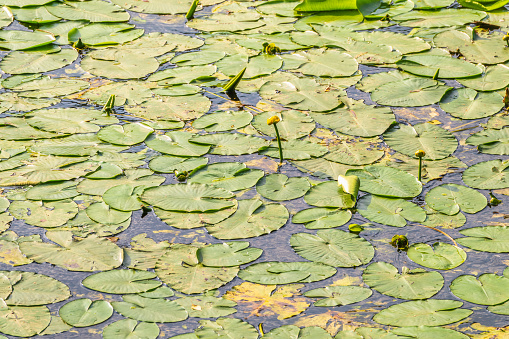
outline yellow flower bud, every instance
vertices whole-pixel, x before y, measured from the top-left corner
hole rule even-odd
[[[419,150],[415,152],[415,156],[419,158],[421,158],[425,156],[426,154],[424,150]]]
[[[279,122],[280,122],[280,118],[277,116],[273,116],[267,119],[267,125],[271,125],[276,124]]]

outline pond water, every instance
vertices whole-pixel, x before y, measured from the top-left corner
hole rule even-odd
[[[329,338],[468,338],[505,338],[509,312],[508,238],[509,168],[509,120],[504,106],[509,57],[504,38],[509,15],[505,6],[488,12],[447,1],[385,1],[372,16],[364,19],[357,10],[320,13],[292,12],[299,2],[281,1],[244,2],[207,0],[189,22],[184,16],[191,1],[122,0],[104,1],[66,2],[38,0],[0,0],[7,10],[0,17],[2,88],[0,95],[0,185],[4,188],[1,200],[0,271],[0,297],[7,301],[0,309],[0,331],[9,337],[40,336],[55,338],[155,338],[154,329],[132,333],[120,320],[128,318],[158,324],[160,338],[232,338],[256,338],[260,325],[266,333],[287,324],[314,330],[306,337]],[[279,115],[285,159],[280,167],[274,130],[264,122],[271,115]],[[144,278],[105,276],[99,283],[83,283],[83,279],[101,272],[156,272]],[[361,177],[359,195],[336,185],[337,176],[346,174]],[[231,100],[220,88],[248,64],[236,91],[239,101]],[[249,241],[249,248],[264,250],[258,255],[210,245]],[[408,253],[389,244],[395,235],[406,235],[411,246]],[[414,151],[425,149],[422,191]],[[70,302],[84,298],[103,302],[99,311]],[[14,271],[32,272],[52,277],[67,286],[35,276],[16,276]],[[189,297],[213,298],[215,304],[235,300],[236,306],[204,304]],[[167,295],[148,294],[161,282],[174,291]],[[275,173],[306,180],[276,184]],[[102,109],[112,94],[116,96],[114,109],[108,117]],[[274,56],[263,52],[264,41],[282,50]],[[433,300],[458,301],[442,309],[430,305]],[[251,325],[223,325],[224,318],[239,319]],[[76,53],[70,46],[80,38],[87,47]],[[191,173],[179,183],[172,168]],[[305,332],[276,336],[270,338],[306,338]],[[384,273],[379,264],[392,264],[399,272]],[[320,297],[303,293],[327,286]],[[352,223],[364,226],[359,234],[348,231]],[[474,25],[481,20],[493,25],[489,30]],[[328,306],[316,306],[324,297],[330,297]],[[402,311],[392,306],[405,303],[412,306]],[[301,211],[309,209],[314,214],[306,220]],[[259,263],[274,262],[272,271]],[[460,232],[476,228],[478,234]],[[283,266],[277,263],[311,263]],[[74,327],[62,324],[59,315]],[[295,222],[297,212],[304,222]]]

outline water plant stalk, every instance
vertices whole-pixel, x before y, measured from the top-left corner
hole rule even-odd
[[[199,0],[194,0],[189,9],[186,15],[186,19],[189,20],[193,18],[195,11],[199,3]]]
[[[106,111],[107,116],[111,116],[110,115],[113,111],[113,109],[115,105],[115,98],[116,98],[114,94],[111,94],[106,104],[104,105],[103,110],[105,113]]]
[[[419,158],[418,178],[419,182],[423,181],[422,180],[422,168],[423,158],[426,154],[425,151],[421,150],[419,150],[415,152],[415,156]]]
[[[281,119],[277,116],[272,116],[267,120],[267,124],[269,125],[273,125],[275,130],[279,150],[280,164],[283,164],[283,154],[280,136],[277,126],[277,124],[280,120]]]
[[[235,89],[240,82],[246,70],[246,67],[244,67],[239,73],[226,84],[223,88],[226,93],[230,95],[235,93]]]

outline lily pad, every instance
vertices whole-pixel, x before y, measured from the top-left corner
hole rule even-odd
[[[375,89],[371,94],[371,99],[381,105],[402,107],[425,106],[439,102],[441,99],[451,88],[435,80],[419,78],[411,78],[383,84]]]
[[[389,263],[383,262],[377,262],[368,266],[363,273],[363,282],[373,289],[381,293],[392,297],[409,300],[422,299],[426,299],[430,298],[441,290],[444,285],[444,279],[440,273],[433,271],[427,271],[419,268],[411,270],[403,266],[401,275],[396,267]]]
[[[283,174],[271,174],[261,179],[257,185],[257,192],[265,198],[276,201],[292,200],[303,196],[310,188],[310,184],[307,178],[295,177],[289,178]]]
[[[115,310],[117,312],[128,318],[136,320],[154,323],[164,323],[181,321],[187,319],[188,315],[187,311],[175,302],[164,299],[154,299],[146,298],[136,295],[124,295],[122,298],[123,302],[112,302],[111,304]]]
[[[237,303],[233,301],[222,298],[216,298],[212,296],[200,296],[196,297],[182,297],[174,301],[184,308],[188,312],[190,317],[205,318],[214,318],[226,316],[236,312],[236,311],[233,307],[237,305]]]
[[[350,220],[352,216],[352,212],[349,210],[345,210],[330,208],[311,208],[302,210],[295,214],[292,218],[292,222],[297,224],[304,223],[307,229],[324,229],[337,227],[341,226],[345,224]]]
[[[463,230],[459,232],[466,237],[456,239],[459,244],[473,249],[479,251],[497,253],[509,253],[509,228],[506,226],[489,226],[485,227],[475,227]]]
[[[5,73],[13,74],[40,73],[58,69],[68,65],[75,61],[79,54],[73,49],[64,49],[59,52],[47,54],[46,53],[14,51],[4,57],[0,63],[0,66]]]
[[[152,272],[127,269],[129,270],[115,270],[97,273],[86,278],[81,282],[84,286],[90,289],[106,293],[121,294],[142,293],[156,288],[160,286],[162,282],[155,280],[150,280],[156,277],[156,274]]]
[[[113,314],[113,308],[109,302],[102,300],[93,301],[89,299],[84,298],[72,301],[62,306],[59,310],[59,314],[64,322],[75,327],[86,327],[95,325],[103,322],[110,318]]]
[[[277,230],[286,224],[289,217],[289,212],[282,204],[264,204],[261,200],[254,198],[255,199],[239,200],[239,206],[237,210],[233,215],[222,221],[213,225],[207,226],[207,230],[209,234],[219,239],[240,239],[260,236]]]
[[[154,323],[138,322],[132,319],[122,319],[110,324],[103,329],[102,335],[104,339],[117,339],[133,337],[134,338],[139,337],[137,338],[155,339],[159,336],[160,330],[158,326]]]
[[[458,143],[455,137],[448,131],[438,126],[427,123],[422,123],[411,126],[400,124],[388,130],[384,135],[384,140],[391,148],[408,156],[415,157],[416,150],[424,150],[426,154],[422,159],[433,160],[438,160],[443,159],[450,155],[456,150]]]
[[[372,195],[365,195],[358,200],[357,207],[359,213],[366,218],[374,222],[391,226],[399,227],[403,227],[407,225],[407,220],[413,222],[423,222],[426,218],[426,214],[423,209],[411,202],[400,198],[389,198]]]
[[[450,91],[441,99],[440,106],[443,110],[455,117],[463,119],[478,119],[493,115],[500,111],[503,107],[503,103],[502,96],[495,92],[491,92],[487,93],[483,92],[477,92],[476,90],[468,88],[461,88]]]
[[[370,164],[378,160],[385,155],[384,151],[376,149],[377,145],[367,141],[358,141],[354,142],[344,142],[331,146],[328,154],[324,158],[328,160],[338,162],[343,164],[356,166]]]
[[[467,187],[455,184],[444,184],[434,188],[427,193],[425,198],[428,205],[435,210],[448,215],[453,215],[458,213],[460,209],[464,212],[473,214],[478,212],[485,208],[487,204],[487,200],[485,196],[477,191]]]
[[[416,263],[422,266],[434,269],[445,270],[449,270],[459,266],[466,260],[467,254],[461,248],[445,243],[437,242],[432,246],[422,243],[415,243],[410,246],[407,252],[409,258]]]
[[[134,124],[118,125],[114,125],[106,127],[100,130],[97,137],[103,141],[108,142],[112,144],[129,146],[137,144],[143,142],[153,131],[153,129],[143,124],[133,123]]]
[[[166,173],[174,173],[175,171],[184,172],[184,171],[191,172],[195,169],[205,166],[208,162],[208,158],[202,157],[191,158],[187,158],[172,156],[160,156],[152,159],[149,163],[149,168],[155,172]]]
[[[328,265],[314,262],[262,262],[251,265],[240,271],[238,276],[242,279],[255,283],[268,285],[287,284],[297,282],[313,282],[323,280],[332,276],[336,273],[336,269]]]
[[[0,271],[0,273],[6,276],[10,281],[10,285],[12,285],[12,293],[9,293],[7,297],[5,297],[5,303],[8,305],[25,306],[36,306],[55,303],[68,299],[71,295],[68,287],[60,281],[45,275],[30,272],[16,271]]]
[[[352,233],[332,229],[330,230],[319,230],[316,235],[305,233],[298,233],[291,235],[290,244],[296,253],[308,260],[329,265],[336,267],[351,267],[360,266],[369,262],[374,257],[374,249],[372,245],[364,239]]]
[[[195,128],[199,129],[203,129],[207,132],[221,132],[238,129],[244,127],[250,123],[253,118],[252,114],[246,111],[219,111],[209,114],[205,115],[195,120],[192,125]]]
[[[309,159],[322,156],[327,153],[327,149],[325,146],[305,140],[294,139],[296,140],[281,141],[283,152],[283,159],[302,160]],[[260,149],[259,153],[265,155],[275,158],[279,158],[279,149],[276,142],[273,141],[270,146]]]
[[[508,290],[509,286],[509,280],[507,277],[494,274],[490,274],[486,273],[481,275],[477,278],[471,275],[462,275],[458,277],[451,283],[450,288],[452,293],[459,298],[472,303],[484,305],[497,305],[509,300],[509,294]]]
[[[247,168],[245,164],[234,162],[225,162],[207,165],[194,171],[187,181],[190,184],[208,184],[215,187],[222,188],[229,191],[236,191],[246,189],[254,186],[263,175],[263,171],[254,169]]]
[[[214,244],[198,249],[197,254],[198,259],[203,265],[211,267],[230,267],[243,265],[255,260],[260,257],[264,250],[257,248],[249,248],[249,242],[226,242],[228,243]]]
[[[471,166],[463,172],[463,180],[468,186],[479,189],[500,189],[509,187],[509,161],[497,160],[491,160],[489,161],[481,162]]]
[[[302,112],[293,110],[290,110],[277,113],[271,112],[264,112],[255,116],[251,124],[259,131],[264,134],[275,138],[276,136],[275,129],[267,124],[267,120],[272,116],[278,116],[280,120],[277,125],[278,130],[282,139],[286,140],[297,139],[309,135],[315,128],[315,123],[310,117]]]
[[[236,134],[222,133],[215,134],[210,134],[195,136],[189,141],[202,147],[211,146],[210,154],[221,155],[237,155],[250,154],[254,153],[267,144],[266,140],[252,136],[235,133]]]
[[[186,132],[176,131],[174,132],[168,132],[164,135],[152,135],[145,142],[147,146],[162,153],[178,156],[183,156],[187,157],[194,156],[200,156],[206,154],[209,150],[211,146],[193,143],[189,141],[196,135]]]
[[[479,151],[483,153],[492,154],[505,155],[509,154],[509,142],[507,141],[509,136],[509,128],[504,128],[500,129],[487,129],[477,133],[469,137],[466,142],[468,144],[477,146]]]
[[[319,207],[338,208],[346,209],[347,208],[351,208],[355,206],[355,198],[350,194],[343,191],[336,181],[327,181],[319,184],[313,187],[305,194],[304,199],[308,204]]]
[[[314,306],[323,306],[327,307],[347,305],[359,302],[368,298],[372,295],[372,291],[366,288],[358,286],[326,286],[328,287],[319,288],[308,291],[303,294],[307,297],[314,298],[325,298],[319,300],[314,303]]]
[[[50,310],[45,306],[26,307],[22,306],[10,306],[8,307],[3,307],[0,311],[0,332],[9,335],[21,337],[30,337],[38,334],[44,330],[49,324],[51,320]]]

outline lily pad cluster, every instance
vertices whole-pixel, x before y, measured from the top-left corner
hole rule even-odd
[[[509,227],[504,209],[509,194],[508,43],[509,13],[503,6],[509,1],[433,0],[264,1],[120,0],[0,0],[1,97],[0,101],[0,334],[19,337],[95,333],[106,339],[171,337],[180,339],[217,338],[458,338],[495,332],[471,323],[468,317],[481,309],[496,317],[509,316],[509,269],[497,270],[484,263],[477,270],[467,269],[470,257],[509,254]],[[406,233],[411,243],[405,253],[388,245],[394,233]],[[224,94],[223,87],[237,76],[236,87]],[[276,116],[277,130],[266,122]]]

